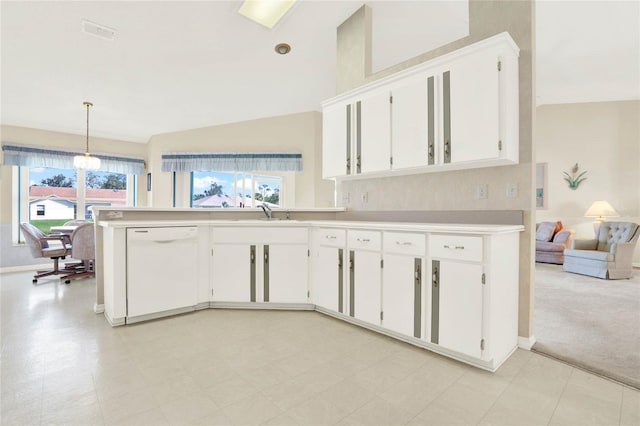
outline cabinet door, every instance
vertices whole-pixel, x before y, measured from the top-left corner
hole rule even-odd
[[[379,252],[372,252],[355,250],[349,254],[352,258],[350,288],[350,315],[356,318],[376,325],[380,325],[381,299],[381,276],[380,267],[381,257]]]
[[[421,259],[404,255],[390,254],[385,254],[384,259],[382,304],[383,318],[382,325],[386,328],[410,336],[421,338],[422,292],[421,294]]]
[[[352,136],[351,123],[352,104],[341,104],[329,107],[323,110],[323,177],[328,178],[347,175],[351,173],[351,138]]]
[[[477,358],[481,358],[482,320],[482,266],[478,264],[465,263],[447,260],[435,260],[432,266],[433,279],[432,288],[432,312],[435,317],[432,318],[432,342],[437,343],[442,346]]]
[[[343,312],[343,299],[344,291],[343,280],[344,250],[333,247],[325,247],[321,246],[318,250],[318,255],[317,262],[318,266],[316,279],[317,285],[315,289],[314,301],[316,305],[338,312]]]
[[[487,55],[483,51],[458,60],[452,64],[449,71],[445,71],[442,77],[443,95],[443,112],[444,162],[459,162],[499,158],[500,127],[499,118],[499,82],[498,59],[495,55]],[[450,152],[449,161],[446,159]]]
[[[255,247],[248,244],[214,244],[213,249],[213,257],[211,273],[212,285],[211,301],[238,302],[248,302],[252,301],[252,293],[255,299]],[[253,293],[252,290],[252,280],[253,282]]]
[[[389,91],[383,91],[367,97],[356,103],[356,139],[355,143],[356,153],[356,173],[363,173],[390,170],[391,142],[391,112]],[[360,168],[358,168],[358,160],[360,160]]]
[[[392,145],[393,169],[399,169],[423,166],[435,163],[435,126],[436,122],[435,111],[435,76],[421,74],[420,76],[409,79],[393,89],[392,116]]]
[[[306,245],[294,245],[273,244],[269,245],[265,245],[263,249],[264,274],[263,279],[263,293],[265,302],[288,303],[307,303],[308,299],[308,273],[307,269],[308,259],[308,250]]]

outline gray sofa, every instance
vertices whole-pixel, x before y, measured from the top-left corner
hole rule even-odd
[[[565,259],[563,267],[564,271],[606,279],[627,279],[632,277],[632,261],[634,249],[640,234],[639,224],[628,222],[603,222],[595,239],[587,240],[574,240],[570,249],[564,250]]]
[[[543,222],[536,225],[536,246],[535,261],[539,263],[564,264],[564,250],[570,247],[573,231],[563,229],[562,222]]]

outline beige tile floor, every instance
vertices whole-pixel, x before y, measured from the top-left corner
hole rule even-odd
[[[96,290],[93,280],[80,280],[67,286],[52,278],[32,287],[30,273],[0,274],[2,364],[1,369],[1,425],[251,425],[255,424],[286,425],[502,424],[509,425],[640,425],[640,393],[529,351],[518,350],[494,375],[313,312],[210,310],[118,328],[108,326],[103,316],[91,312]]]

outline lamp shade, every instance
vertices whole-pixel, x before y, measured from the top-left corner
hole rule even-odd
[[[595,217],[599,218],[610,217],[619,217],[619,215],[611,205],[607,201],[601,200],[603,201],[597,201],[593,203],[583,216],[588,217]]]

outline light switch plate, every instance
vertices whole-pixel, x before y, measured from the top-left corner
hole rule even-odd
[[[518,184],[516,183],[508,183],[506,187],[506,196],[509,198],[517,198],[518,196]]]
[[[488,185],[486,184],[478,184],[477,186],[477,190],[476,195],[477,199],[487,199],[488,197]]]

